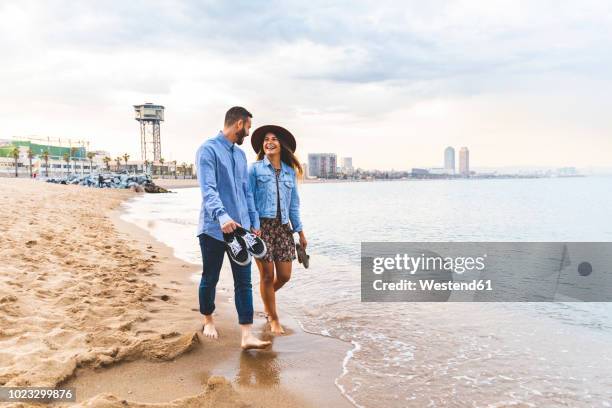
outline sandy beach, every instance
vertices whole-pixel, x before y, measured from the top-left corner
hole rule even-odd
[[[304,333],[295,321],[286,320],[289,335],[273,338],[267,333],[263,317],[256,317],[254,328],[258,334],[273,341],[270,350],[240,352],[238,329],[231,293],[231,274],[224,264],[216,314],[221,338],[217,342],[202,338],[197,299],[197,285],[189,277],[201,269],[174,258],[171,249],[156,241],[145,231],[120,219],[121,203],[137,194],[130,191],[92,189],[76,186],[55,185],[29,180],[0,178],[3,221],[0,225],[2,263],[0,270],[0,386],[34,386],[75,387],[78,406],[220,406],[280,407],[285,406],[351,406],[334,385],[334,381],[342,372],[342,361],[350,345],[324,337]]]

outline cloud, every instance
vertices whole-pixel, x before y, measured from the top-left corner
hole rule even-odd
[[[550,142],[548,134],[563,133],[569,140],[562,155],[547,157],[509,155],[488,147],[481,152],[489,164],[546,161],[602,164],[600,152],[610,146],[598,136],[612,129],[600,107],[609,105],[612,22],[611,6],[603,1],[488,1],[374,2],[272,1],[134,1],[130,2],[6,1],[0,3],[0,76],[4,79],[0,91],[0,137],[31,134],[88,138],[101,148],[138,155],[138,139],[130,105],[147,101],[161,103],[167,106],[167,120],[162,127],[165,154],[187,161],[203,138],[217,131],[225,108],[242,103],[255,112],[257,121],[288,123],[304,135],[303,151],[332,150],[355,156],[356,165],[407,167],[409,162],[436,163],[438,146],[427,148],[418,141],[423,137],[434,143],[471,143],[489,146],[491,138],[505,145],[524,137]],[[390,155],[367,147],[371,135],[408,133]],[[570,145],[578,145],[586,133],[594,147],[569,155]],[[514,119],[502,127],[495,124],[507,117]],[[581,101],[567,111],[568,101]]]

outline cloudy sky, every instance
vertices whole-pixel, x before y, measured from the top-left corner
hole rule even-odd
[[[162,126],[162,152],[166,160],[192,161],[197,146],[220,129],[226,109],[239,104],[254,112],[254,126],[275,122],[289,128],[298,137],[298,154],[305,159],[308,152],[334,152],[341,156],[352,156],[356,167],[407,169],[420,166],[440,166],[445,146],[469,146],[473,167],[524,166],[611,166],[612,162],[612,5],[606,1],[413,1],[331,2],[318,0],[270,2],[246,1],[54,1],[0,0],[0,138],[34,135],[89,140],[94,148],[109,150],[113,155],[126,153],[139,157],[139,129],[131,105],[148,102],[166,105],[166,120]]]

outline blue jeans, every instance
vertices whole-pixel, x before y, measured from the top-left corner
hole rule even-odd
[[[216,286],[218,281],[226,250],[225,243],[205,234],[198,235],[203,263],[203,269],[201,281],[199,287],[199,295],[200,313],[204,315],[211,315],[215,309],[215,298]],[[239,324],[253,324],[253,303],[251,277],[251,263],[241,266],[230,260],[234,284],[234,296],[236,309],[238,314]]]

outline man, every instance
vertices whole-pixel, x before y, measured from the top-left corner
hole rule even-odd
[[[223,130],[215,137],[208,140],[199,147],[196,156],[197,174],[202,195],[202,203],[199,219],[198,234],[203,262],[203,271],[199,289],[200,312],[204,315],[204,335],[213,339],[219,338],[212,315],[215,308],[215,292],[226,249],[224,234],[232,234],[236,228],[242,227],[248,230],[258,225],[253,197],[248,187],[247,161],[245,153],[235,145],[241,145],[249,133],[252,115],[243,107],[233,107],[227,111]],[[234,281],[234,299],[241,331],[241,345],[243,349],[257,349],[267,347],[271,342],[258,340],[252,333],[253,307],[250,260],[246,265],[240,265],[230,258],[230,262]]]

